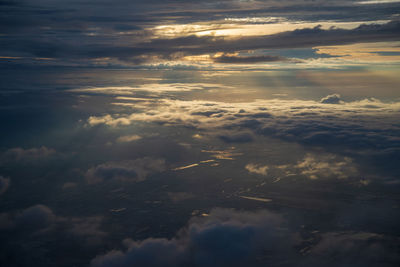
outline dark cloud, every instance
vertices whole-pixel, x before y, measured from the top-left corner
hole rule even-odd
[[[0,213],[0,233],[2,240],[0,247],[1,251],[0,256],[0,264],[3,266],[54,266],[54,262],[61,262],[66,266],[76,264],[80,261],[81,253],[90,253],[91,249],[97,248],[103,244],[104,238],[108,235],[101,228],[103,221],[103,217],[95,216],[78,217],[60,216],[55,214],[52,209],[44,205],[39,204],[20,211]],[[82,266],[82,261],[78,264]],[[74,255],[73,259],[70,255]]]
[[[45,147],[46,146],[41,146],[43,147],[24,149],[19,147],[10,149],[4,152],[2,156],[2,162],[31,162],[38,161],[50,158],[51,157],[56,155],[56,151],[54,149]]]
[[[86,173],[85,177],[86,181],[90,184],[111,180],[127,181],[136,182],[142,181],[146,179],[148,175],[165,170],[165,161],[162,159],[142,158],[140,159],[123,161],[119,162],[107,162],[96,166],[89,169]]]
[[[10,184],[10,179],[8,178],[6,178],[2,176],[0,176],[0,195],[1,195],[6,192]]]
[[[338,266],[342,267],[347,266],[396,266],[400,259],[398,252],[398,248],[395,244],[399,242],[398,238],[390,238],[379,234],[364,232],[355,233],[349,232],[340,232],[336,233],[327,233],[321,235],[321,239],[314,247],[309,250],[310,257],[308,257],[305,264],[300,266],[308,266],[316,264],[320,266]]]
[[[46,206],[42,205],[37,205],[29,208],[21,212],[16,218],[16,227],[21,227],[21,229],[28,229],[32,231],[41,229],[49,227],[55,220],[56,218],[51,209]]]
[[[283,220],[280,216],[266,211],[256,212],[240,212],[224,209],[213,209],[206,218],[193,218],[185,229],[181,229],[174,239],[152,238],[141,241],[126,240],[125,243],[127,247],[127,251],[111,251],[105,255],[99,256],[92,260],[91,266],[99,267],[152,266],[262,266],[274,259],[283,259],[288,256],[290,250],[287,243],[290,243],[290,235],[281,228]]]
[[[307,231],[293,232],[287,228],[287,223],[278,215],[264,210],[256,212],[245,212],[218,208],[213,210],[205,217],[195,217],[171,239],[159,238],[149,238],[139,241],[128,239],[124,240],[125,250],[113,250],[103,255],[99,255],[91,261],[91,266],[96,267],[159,266],[267,266],[272,265],[295,266],[396,266],[399,260],[395,244],[399,238],[368,232],[333,232]]]
[[[237,134],[220,135],[219,137],[220,139],[227,143],[245,143],[253,141],[253,136],[249,133],[239,133]]]

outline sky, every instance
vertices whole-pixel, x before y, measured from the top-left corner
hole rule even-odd
[[[382,0],[331,1],[325,0],[169,0],[96,0],[0,0],[0,232],[0,266],[154,267],[159,266],[324,266],[331,267],[398,266],[400,262],[400,121],[400,1]]]

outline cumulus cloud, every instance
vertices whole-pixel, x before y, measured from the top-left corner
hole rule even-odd
[[[267,171],[269,167],[266,165],[264,166],[256,164],[250,163],[245,166],[245,169],[252,173],[263,175],[267,175]]]
[[[358,174],[357,170],[353,163],[351,158],[347,157],[340,158],[335,155],[331,154],[319,155],[314,155],[309,153],[305,156],[303,160],[299,161],[294,167],[296,169],[303,175],[311,179],[315,179],[323,177],[336,177],[342,179]]]
[[[42,205],[35,205],[24,210],[19,214],[17,216],[15,222],[17,227],[21,227],[23,229],[38,230],[49,227],[55,221],[56,217],[51,209],[46,206]]]
[[[342,102],[340,94],[333,94],[329,95],[321,99],[320,102],[326,104],[338,104]]]
[[[137,182],[145,180],[147,176],[157,172],[165,171],[165,161],[162,159],[155,159],[146,157],[134,160],[129,160],[117,162],[107,162],[96,166],[91,168],[86,172],[85,177],[86,181],[90,184],[92,184],[110,180],[115,180],[131,182]]]
[[[91,261],[91,267],[166,266],[266,266],[284,263],[284,266],[396,266],[400,258],[395,245],[399,238],[370,232],[353,232],[345,231],[339,232],[331,231],[326,232],[302,230],[298,232],[294,232],[288,229],[285,220],[279,215],[265,210],[254,212],[246,212],[217,208],[201,217],[193,217],[172,239],[160,238],[149,238],[141,240],[124,239],[125,250],[112,250],[103,255],[99,255]]]
[[[79,238],[87,244],[85,245],[95,245],[94,241],[99,242],[107,234],[100,229],[103,218],[98,216],[86,217],[73,217],[59,216],[54,213],[52,209],[42,204],[38,204],[17,212],[2,213],[0,217],[0,230],[8,230],[12,229],[27,234],[35,234],[36,237],[41,236],[61,235],[63,239],[67,239],[71,236]]]
[[[8,178],[6,178],[2,176],[0,176],[0,195],[1,195],[6,192],[10,184],[10,179]]]
[[[114,267],[137,266],[249,266],[260,266],[270,261],[287,257],[290,250],[288,246],[290,235],[281,227],[283,220],[279,215],[265,211],[255,212],[242,212],[225,209],[214,209],[205,217],[192,219],[187,226],[179,231],[173,239],[155,238],[150,238],[140,241],[126,240],[125,244],[127,248],[125,251],[113,250],[92,260],[91,266],[98,267],[114,266]],[[266,252],[268,256],[264,257]]]

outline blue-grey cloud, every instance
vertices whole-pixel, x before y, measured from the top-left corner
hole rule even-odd
[[[56,155],[56,151],[54,149],[45,147],[46,146],[42,146],[38,148],[32,148],[26,149],[18,147],[9,149],[2,154],[1,161],[4,162],[31,162],[43,160],[48,159]]]
[[[171,239],[161,238],[149,238],[139,241],[128,239],[124,240],[125,250],[113,250],[103,255],[99,255],[91,261],[91,266],[96,267],[159,266],[267,266],[282,263],[286,266],[377,266],[396,266],[399,260],[397,249],[393,245],[398,238],[370,232],[354,232],[344,231],[340,232],[330,231],[326,232],[314,231],[293,232],[286,227],[286,222],[278,215],[264,210],[256,212],[245,212],[218,208],[213,210],[205,217],[195,217]]]
[[[53,257],[50,251],[64,255],[67,250],[69,251],[68,256],[57,256],[58,258],[63,257],[62,261],[68,265],[76,264],[79,260],[79,256],[71,258],[69,254],[78,255],[83,251],[87,252],[102,245],[107,234],[102,229],[103,217],[99,216],[87,216],[83,217],[67,216],[61,216],[56,214],[47,206],[38,204],[19,211],[11,211],[0,214],[0,235],[3,237],[0,246],[1,251],[0,262],[3,266],[50,266],[54,265],[53,260],[49,261],[48,259]]]
[[[6,178],[2,176],[0,176],[0,195],[1,195],[6,192],[8,188],[10,185],[10,179],[8,178]]]
[[[98,183],[104,181],[115,180],[131,182],[137,182],[145,180],[147,176],[155,173],[160,172],[165,170],[165,162],[163,159],[143,158],[133,160],[129,160],[117,162],[108,162],[95,166],[91,168],[86,172],[85,177],[86,181],[90,184]]]
[[[142,241],[126,240],[125,244],[128,248],[124,251],[115,250],[103,255],[99,256],[92,260],[91,266],[99,267],[158,266],[259,266],[275,259],[282,259],[288,256],[289,250],[290,235],[281,227],[283,220],[279,215],[265,211],[257,212],[240,212],[224,209],[214,209],[205,218],[192,218],[187,227],[182,229],[173,239],[151,238]],[[264,259],[260,258],[265,253],[269,254]]]

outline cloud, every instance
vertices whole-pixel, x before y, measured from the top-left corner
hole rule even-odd
[[[216,208],[209,213],[199,217],[194,217],[170,239],[162,238],[149,238],[142,240],[124,239],[125,250],[112,250],[102,255],[98,255],[91,262],[91,267],[164,266],[267,266],[285,263],[284,266],[390,266],[397,266],[399,259],[396,246],[392,246],[398,242],[398,237],[362,231],[357,232],[349,231],[310,231],[302,228],[299,232],[294,232],[287,228],[287,223],[280,215],[264,210],[253,212],[246,212],[227,209]],[[266,202],[270,200],[249,197],[248,199]]]
[[[336,1],[286,1],[203,1],[199,2],[189,1],[133,1],[119,0],[113,4],[109,1],[98,1],[94,4],[87,1],[77,1],[65,3],[46,1],[21,1],[12,4],[8,1],[0,7],[0,12],[8,15],[1,17],[0,29],[5,35],[0,46],[3,56],[13,58],[2,64],[15,64],[8,61],[19,61],[16,64],[31,64],[35,63],[75,66],[83,65],[95,67],[126,66],[184,60],[188,56],[198,56],[207,55],[211,58],[216,53],[229,53],[268,49],[292,48],[365,42],[398,40],[397,20],[383,25],[372,25],[374,21],[381,23],[386,22],[395,17],[398,4],[394,3],[364,5],[360,2]],[[245,63],[268,62],[286,60],[277,56],[261,56],[237,57],[225,56],[214,60],[226,63]],[[259,34],[251,37],[231,38],[232,32],[239,29],[246,33],[249,26],[259,26],[258,23],[266,29],[279,28],[278,34]],[[353,26],[345,29],[329,28],[329,25],[336,26],[344,23]],[[217,31],[225,32],[228,36],[214,36]],[[325,25],[324,29],[312,27],[318,23]],[[289,24],[296,30],[279,31],[286,30]],[[367,24],[354,29],[363,22]]]
[[[245,166],[245,169],[251,173],[263,175],[267,175],[267,171],[269,170],[277,175],[284,177],[286,176],[301,175],[311,179],[330,178],[345,179],[351,177],[359,176],[359,171],[351,158],[328,153],[321,153],[315,154],[311,153],[307,153],[304,157],[295,164],[266,165],[250,163]]]
[[[127,136],[122,136],[117,138],[117,142],[131,142],[136,141],[141,139],[142,137],[138,135],[125,135]]]
[[[309,266],[317,263],[320,266],[395,266],[399,263],[400,257],[394,245],[394,244],[399,241],[398,238],[388,237],[379,234],[366,232],[329,232],[321,235],[320,240],[315,246],[310,249],[308,253],[310,255],[302,266]]]
[[[340,94],[331,94],[333,95],[329,95],[321,99],[320,102],[326,104],[337,104],[342,103],[342,101],[340,97]]]
[[[26,149],[20,148],[14,148],[10,149],[3,153],[2,158],[4,159],[1,161],[11,162],[9,161],[18,162],[31,162],[36,161],[43,160],[55,155],[56,153],[55,149],[44,147],[46,146],[41,146],[43,147]]]
[[[1,195],[6,192],[10,184],[10,179],[8,178],[6,178],[2,176],[0,176],[0,195]]]
[[[186,201],[186,200],[194,198],[195,196],[194,194],[186,192],[168,192],[168,196],[171,200],[171,201],[176,203],[177,202]]]
[[[341,179],[347,178],[358,174],[357,170],[354,166],[351,159],[347,157],[340,159],[335,155],[330,154],[324,155],[317,155],[307,154],[304,159],[298,162],[294,167],[296,169],[303,175],[308,177],[311,179],[315,179],[323,177],[335,177]]]
[[[71,189],[76,187],[78,185],[75,183],[71,182],[67,182],[63,184],[62,189]]]
[[[133,160],[129,160],[117,162],[108,162],[95,166],[86,171],[85,178],[89,184],[93,184],[105,181],[114,180],[124,181],[129,182],[137,182],[145,180],[147,176],[155,173],[160,172],[165,170],[165,161],[161,159],[144,158]]]
[[[221,84],[205,83],[164,83],[166,84],[158,83],[152,84],[144,84],[136,86],[122,86],[100,87],[92,87],[72,89],[67,91],[81,93],[105,94],[116,95],[133,95],[139,92],[146,92],[154,94],[159,94],[169,92],[187,92],[197,90],[205,90],[219,88],[233,88],[226,85]],[[151,101],[151,99],[135,98],[131,98],[131,100],[136,100],[139,102],[144,100],[147,101]]]
[[[98,216],[86,217],[73,217],[59,216],[54,213],[52,209],[42,204],[38,204],[17,212],[2,213],[0,217],[0,231],[6,231],[11,229],[18,232],[23,233],[28,236],[32,236],[36,238],[50,236],[59,236],[65,240],[73,237],[78,238],[85,243],[80,245],[95,245],[95,241],[101,244],[101,239],[105,237],[107,234],[99,229],[104,218]]]
[[[91,266],[98,267],[114,266],[114,267],[137,266],[248,266],[257,266],[274,259],[287,257],[290,250],[287,246],[291,236],[281,227],[283,220],[280,216],[266,211],[254,212],[243,212],[225,209],[214,209],[205,217],[192,219],[187,226],[179,231],[173,239],[155,238],[149,238],[141,241],[125,240],[126,251],[113,250],[92,260]],[[268,257],[261,258],[266,252]]]
[[[91,116],[87,121],[89,126],[104,124],[114,128],[132,124],[137,121],[172,126],[179,125],[205,132],[210,136],[214,135],[227,142],[251,141],[253,135],[264,135],[313,146],[322,146],[336,153],[339,148],[353,149],[354,152],[365,150],[376,153],[381,153],[389,148],[395,154],[396,149],[400,149],[398,137],[400,133],[397,117],[400,113],[400,102],[382,102],[376,99],[367,99],[349,102],[343,102],[339,105],[330,105],[316,101],[292,100],[275,99],[271,100],[257,100],[252,102],[230,103],[211,101],[189,101],[164,99],[155,104],[144,104],[139,108],[135,108],[134,113],[118,114],[99,116]],[[329,96],[327,101],[331,101],[337,97]]]
[[[239,64],[248,64],[252,63],[269,62],[290,61],[290,59],[279,56],[264,55],[262,56],[241,56],[221,55],[223,56],[215,57],[214,56],[213,61],[217,63]]]
[[[170,99],[161,99],[155,104],[146,103],[130,112],[128,107],[126,113],[108,114],[101,116],[91,116],[87,121],[88,127],[100,124],[104,124],[110,127],[124,127],[135,122],[153,123],[165,126],[181,126],[196,130],[200,134],[220,139],[227,143],[248,142],[255,136],[267,136],[316,148],[323,147],[326,152],[351,158],[356,164],[362,164],[365,175],[378,174],[386,179],[395,179],[400,167],[394,159],[400,157],[400,126],[398,120],[400,113],[400,102],[383,102],[377,99],[372,98],[347,102],[343,101],[338,104],[328,104],[315,101],[277,99],[259,100],[251,102],[227,103],[223,102],[196,100],[191,101]],[[339,173],[336,177],[344,177]]]
[[[268,168],[270,168],[266,165],[264,166],[256,164],[250,163],[245,166],[245,169],[252,173],[263,175],[267,175]]]
[[[253,136],[249,133],[238,133],[234,134],[229,134],[219,135],[219,138],[225,142],[228,143],[245,143],[253,141]]]
[[[46,206],[42,205],[36,205],[22,211],[16,218],[15,222],[17,227],[21,227],[23,229],[38,230],[49,227],[55,221],[56,217],[53,213],[51,209]]]

